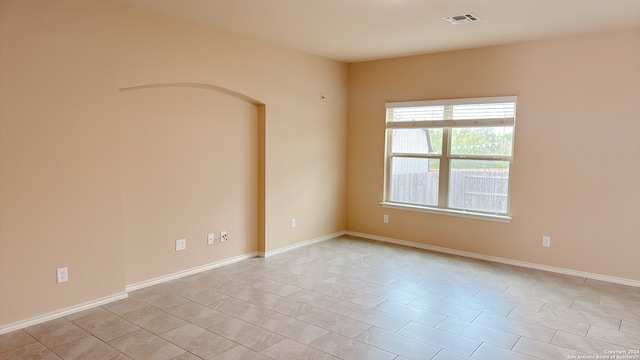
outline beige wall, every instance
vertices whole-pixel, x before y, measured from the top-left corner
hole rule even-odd
[[[218,91],[214,88],[187,86],[158,86],[129,89],[121,92],[121,109],[123,205],[126,283],[131,284],[205,264],[256,251],[258,243],[257,229],[258,225],[258,105]],[[187,249],[176,255],[174,242],[178,239],[187,239]],[[219,237],[221,230],[226,231],[229,240],[222,244]],[[208,245],[206,240],[209,233],[215,234],[214,246]]]
[[[629,279],[640,280],[639,254],[640,250],[640,190],[640,46],[640,30],[605,34],[351,64],[349,70],[348,199],[347,229],[352,231],[521,261]],[[497,96],[518,95],[514,158],[511,187],[511,209],[513,220],[510,224],[382,208],[385,120],[384,102],[395,101]],[[553,245],[546,249],[541,246],[542,235],[551,235]],[[383,224],[383,214],[390,214],[390,223]]]
[[[93,0],[0,0],[0,326],[123,292],[127,285],[254,251],[270,251],[345,229],[346,125],[347,65],[105,1]],[[121,91],[131,87],[176,83],[208,84],[221,92],[190,86]],[[229,231],[230,243],[205,247],[206,232]],[[55,268],[68,266],[70,282],[56,285]],[[174,240],[187,237],[187,251],[174,252]],[[290,217],[297,218],[297,229],[289,229]],[[220,168],[231,170],[227,179],[217,172]],[[145,125],[157,131],[144,133]],[[151,177],[168,174],[152,182]],[[232,119],[217,118],[227,113]]]

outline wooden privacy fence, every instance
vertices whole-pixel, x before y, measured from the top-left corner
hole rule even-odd
[[[498,213],[506,213],[507,209],[508,189],[508,171],[491,169],[455,169],[450,172],[449,181],[449,208],[453,208]],[[438,187],[439,171],[430,171],[429,172],[409,173],[397,174],[392,176],[390,195],[391,201],[431,206],[436,206],[438,199]]]

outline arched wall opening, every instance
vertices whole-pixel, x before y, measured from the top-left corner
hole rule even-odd
[[[264,134],[265,106],[254,99],[217,86],[193,83],[170,83],[139,86],[121,89],[121,123],[123,227],[127,285],[143,282],[151,279],[248,254],[264,251],[264,164]],[[186,238],[186,250],[176,251],[175,241]],[[207,243],[208,234],[215,234],[214,245]],[[221,242],[221,231],[226,231],[229,240]]]

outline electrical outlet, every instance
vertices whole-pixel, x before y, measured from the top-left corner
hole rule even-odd
[[[222,242],[226,242],[228,239],[226,231],[221,231],[220,236],[220,241]]]
[[[386,214],[384,214],[383,217],[383,221],[384,223],[388,223],[389,221],[389,216]]]
[[[176,240],[175,245],[175,250],[177,251],[181,251],[186,249],[186,239],[179,239],[181,240]]]
[[[66,267],[62,267],[64,268],[58,268],[57,271],[57,283],[61,283],[69,281],[68,280],[68,268]]]
[[[545,247],[550,247],[550,243],[551,239],[550,236],[543,236],[542,241],[542,246]]]
[[[296,220],[295,218],[291,218],[290,221],[290,228],[292,228],[292,229],[296,227]]]
[[[211,245],[214,244],[214,235],[213,233],[209,233],[207,237],[207,244]]]

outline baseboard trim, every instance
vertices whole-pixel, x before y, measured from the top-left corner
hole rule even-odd
[[[126,292],[122,292],[116,294],[90,301],[38,316],[6,325],[0,326],[0,335],[42,323],[82,311],[97,307],[108,303],[127,298],[128,294]]]
[[[209,270],[258,256],[258,252],[256,251],[211,263],[170,274],[135,283],[126,286],[126,292],[130,292],[169,281],[177,279]]]
[[[625,285],[636,287],[640,287],[640,281],[631,279],[622,278],[599,274],[580,271],[515,260],[470,252],[441,247],[381,236],[350,231],[345,231],[346,235],[354,236],[372,240],[390,243],[437,252],[500,263],[528,268],[581,277],[596,280]]]
[[[326,235],[298,243],[273,250],[265,252],[258,252],[258,256],[264,258],[283,253],[302,247],[328,240],[344,235],[348,232],[344,231],[338,232]]]

